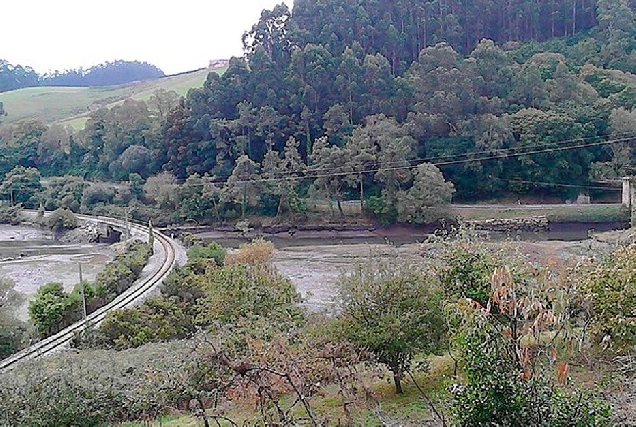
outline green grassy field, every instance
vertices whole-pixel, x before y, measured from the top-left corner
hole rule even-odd
[[[3,122],[10,123],[25,119],[38,119],[46,123],[61,123],[68,124],[76,128],[81,128],[84,124],[89,113],[101,107],[111,107],[127,99],[146,100],[150,98],[156,89],[174,90],[180,95],[185,95],[190,88],[201,87],[210,71],[205,69],[188,73],[118,86],[81,88],[67,87],[49,87],[27,88],[8,92],[0,93],[0,99],[4,104],[4,108],[8,115]],[[214,72],[222,73],[225,69],[219,69]]]
[[[524,205],[508,207],[493,207],[489,208],[481,207],[470,207],[466,206],[458,207],[454,206],[451,210],[452,216],[459,216],[465,220],[509,219],[539,216],[546,216],[550,222],[582,222],[586,223],[619,222],[629,221],[629,210],[623,207],[619,204],[607,204],[605,205],[547,205],[540,207],[524,207]]]

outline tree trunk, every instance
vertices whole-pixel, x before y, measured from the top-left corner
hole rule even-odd
[[[335,199],[337,200],[337,204],[341,219],[342,218],[346,217],[345,216],[342,206],[341,202],[341,198],[339,197],[338,197]]]
[[[399,372],[401,373],[394,373],[394,379],[396,394],[403,394],[404,392],[402,387],[401,380],[403,376],[403,373]]]
[[[364,184],[362,174],[360,177],[360,199],[361,213],[364,213]]]
[[[244,182],[243,188],[243,192],[241,206],[241,218],[244,219],[245,219],[246,207],[247,198],[247,194],[246,183]]]

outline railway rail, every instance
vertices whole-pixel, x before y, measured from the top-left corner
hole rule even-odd
[[[52,353],[67,345],[78,333],[91,326],[99,324],[110,311],[128,307],[137,302],[149,291],[162,282],[172,270],[176,263],[176,244],[172,239],[153,229],[155,247],[159,244],[163,253],[163,258],[160,263],[148,277],[139,280],[123,293],[119,295],[116,299],[88,315],[85,320],[78,321],[56,334],[40,341],[0,362],[0,372],[8,370],[23,362],[41,357]],[[149,228],[137,223],[132,223],[113,218],[78,215],[80,219],[102,223],[125,229],[128,228],[130,231],[149,235]]]

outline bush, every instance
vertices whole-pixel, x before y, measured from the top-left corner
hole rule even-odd
[[[222,266],[224,262],[226,255],[226,250],[219,244],[214,242],[204,246],[196,245],[191,247],[188,251],[188,258],[189,262],[193,262],[198,260],[202,260],[211,259],[215,261],[217,266]]]
[[[152,252],[148,244],[140,241],[133,241],[128,247],[126,252],[115,257],[97,277],[95,283],[96,290],[98,297],[103,299],[105,303],[109,302],[129,288],[137,279],[147,262]]]
[[[404,375],[410,370],[413,357],[418,352],[430,352],[436,350],[445,339],[446,332],[441,291],[433,278],[422,273],[409,266],[393,263],[386,263],[376,259],[370,259],[368,263],[358,266],[354,273],[340,278],[339,285],[340,308],[339,323],[341,336],[361,349],[371,353],[377,361],[387,366],[393,374],[397,394],[402,392],[401,382]]]
[[[260,318],[265,319],[283,329],[303,321],[304,317],[303,311],[298,305],[301,300],[293,284],[287,279],[263,265],[252,266],[244,264],[237,264],[209,270],[199,279],[204,283],[202,287],[206,295],[198,301],[198,308],[197,324],[206,327],[217,324],[235,324],[242,319],[255,320]]]
[[[47,224],[50,229],[55,232],[60,232],[72,229],[77,228],[78,224],[78,219],[73,213],[73,212],[65,208],[58,208],[48,216],[47,220]]]
[[[191,337],[196,330],[193,323],[194,319],[186,314],[175,301],[158,297],[147,300],[141,307],[113,311],[109,313],[97,331],[97,336],[94,340],[95,344],[100,347],[113,348],[119,350],[137,347],[152,342],[180,339]]]
[[[14,206],[0,206],[0,224],[19,225],[22,221],[22,205],[16,205]]]
[[[451,391],[453,398],[453,413],[458,426],[504,425],[509,426],[537,426],[541,425],[558,426],[598,426],[609,425],[609,408],[588,394],[573,387],[563,388],[567,380],[568,364],[557,361],[558,347],[567,348],[575,338],[560,333],[570,328],[565,300],[545,303],[550,298],[537,291],[531,296],[523,297],[518,294],[510,272],[506,269],[497,269],[493,275],[492,290],[487,306],[465,304],[463,308],[465,316],[464,333],[460,343],[460,358],[465,380],[452,385]]]
[[[491,288],[490,280],[493,272],[499,263],[496,259],[486,252],[478,249],[473,245],[464,244],[460,242],[444,258],[444,264],[438,273],[439,279],[448,300],[456,300],[460,298],[469,298],[476,301],[482,306],[486,306],[490,296]]]
[[[580,287],[585,300],[586,307],[592,320],[592,332],[597,344],[602,344],[606,349],[618,352],[625,352],[636,344],[636,244],[629,247],[618,249],[615,253],[599,262],[582,266],[575,276],[572,286]]]
[[[45,338],[54,334],[60,331],[77,320],[78,309],[81,303],[78,298],[65,292],[62,283],[49,283],[39,288],[34,299],[29,305],[29,315],[40,337]]]
[[[225,265],[245,264],[250,265],[269,264],[273,258],[275,247],[272,243],[261,238],[253,240],[251,243],[242,244],[237,252],[235,253],[228,254],[225,259]]]

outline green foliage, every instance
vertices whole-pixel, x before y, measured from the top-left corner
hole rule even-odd
[[[81,300],[65,292],[62,283],[49,283],[39,288],[33,300],[29,305],[29,312],[30,318],[41,338],[45,338],[54,334],[60,331],[77,320],[75,316]]]
[[[428,353],[438,349],[445,339],[446,325],[444,318],[442,293],[433,277],[396,262],[387,263],[376,259],[370,259],[367,263],[358,266],[353,274],[341,277],[339,284],[340,310],[339,319],[341,336],[360,348],[369,352],[381,363],[387,366],[393,374],[397,393],[402,393],[401,381],[405,373],[410,370],[414,355],[418,352]]]
[[[0,223],[3,224],[17,225],[21,223],[23,218],[22,215],[22,206],[20,205],[11,206],[5,205],[0,205]]]
[[[21,349],[26,333],[26,325],[15,317],[15,311],[22,302],[23,298],[15,289],[15,284],[11,279],[5,278],[0,278],[0,360],[16,352]]]
[[[401,222],[422,223],[431,223],[445,219],[448,215],[447,209],[451,201],[452,195],[455,191],[453,184],[445,181],[441,172],[435,165],[425,163],[419,165],[416,170],[412,187],[406,191],[402,191],[398,192],[397,201],[398,216]]]
[[[472,326],[463,343],[461,356],[467,383],[454,385],[451,389],[453,400],[453,413],[457,426],[487,426],[492,424],[511,426],[536,426],[540,425],[559,426],[579,425],[584,426],[609,426],[609,407],[584,391],[558,388],[537,371],[532,378],[527,378],[510,348],[510,339],[503,335],[501,329],[488,322],[481,322]]]
[[[625,352],[630,350],[636,342],[636,313],[634,309],[636,305],[636,244],[620,249],[610,256],[597,262],[581,266],[574,276],[575,280],[573,285],[580,289],[585,299],[592,322],[592,330],[596,343],[614,352]]]
[[[220,268],[209,269],[202,277],[202,288],[207,295],[198,301],[198,307],[197,324],[204,326],[211,326],[218,323],[225,324],[234,324],[240,319],[250,321],[266,320],[282,330],[291,327],[303,322],[304,317],[303,310],[299,307],[300,297],[292,283],[265,265],[254,265],[237,264]]]
[[[151,252],[147,244],[139,241],[135,241],[127,248],[127,252],[117,256],[99,274],[94,284],[84,283],[83,290],[88,313],[93,311],[111,301],[131,286],[138,277],[150,256]],[[29,315],[40,337],[44,338],[54,334],[82,318],[82,289],[80,285],[75,286],[71,293],[65,292],[62,283],[50,283],[39,288],[34,299],[29,305]]]
[[[464,378],[451,386],[453,401],[453,415],[458,426],[506,425],[521,426],[552,425],[556,426],[575,425],[609,425],[609,407],[591,395],[572,387],[565,388],[570,364],[556,360],[559,354],[558,348],[568,348],[567,342],[577,338],[563,331],[572,331],[569,295],[566,291],[557,296],[548,284],[546,290],[536,285],[533,289],[523,289],[516,285],[508,268],[497,268],[492,275],[492,287],[487,306],[460,301],[456,306],[463,313],[462,337],[459,342],[459,358]]]
[[[473,242],[466,241],[452,244],[449,253],[445,254],[442,267],[438,272],[439,279],[447,299],[452,300],[463,298],[469,298],[477,302],[482,306],[486,306],[491,294],[491,276],[494,270],[501,262]]]
[[[205,247],[193,246],[188,254],[193,254],[185,268],[175,270],[162,285],[161,296],[150,300],[138,307],[111,313],[95,333],[96,337],[92,339],[94,345],[110,348],[129,348],[153,342],[192,336],[197,329],[215,329],[219,327],[229,327],[246,331],[257,336],[264,334],[270,336],[281,331],[287,331],[304,323],[304,312],[299,306],[300,298],[291,282],[274,271],[269,264],[272,250],[270,243],[258,241],[244,246],[231,258],[227,256],[232,265],[221,266],[226,251],[218,244],[211,244]]]
[[[72,229],[77,228],[78,224],[78,218],[74,215],[72,211],[64,208],[59,208],[48,216],[47,220],[47,224],[50,229],[55,232],[59,232]]]
[[[9,200],[13,204],[22,204],[27,208],[35,209],[39,204],[39,198],[42,187],[40,182],[41,176],[39,171],[34,168],[26,168],[22,166],[16,166],[10,171],[9,171],[0,185],[0,192],[5,200]]]
[[[150,342],[173,340],[186,338],[192,336],[196,329],[193,323],[193,318],[187,315],[175,299],[157,298],[151,298],[138,308],[118,310],[112,312],[107,315],[97,332],[97,337],[92,344],[109,348],[120,349],[134,348]]]
[[[0,374],[0,425],[55,426],[101,426],[142,419],[155,418],[165,407],[187,407],[190,397],[186,382],[182,383],[177,379],[185,372],[189,373],[204,360],[194,352],[192,343],[177,343],[156,345],[138,350],[119,352],[93,351],[52,357],[10,372]]]
[[[153,250],[146,243],[139,241],[134,241],[127,247],[125,252],[119,255],[100,272],[96,279],[95,284],[97,295],[106,302],[110,301],[130,287],[138,277],[145,265]]]
[[[189,248],[188,253],[188,259],[190,263],[194,262],[198,260],[203,260],[210,259],[214,260],[217,266],[222,266],[226,255],[226,250],[219,244],[214,242],[204,246],[197,245]]]

